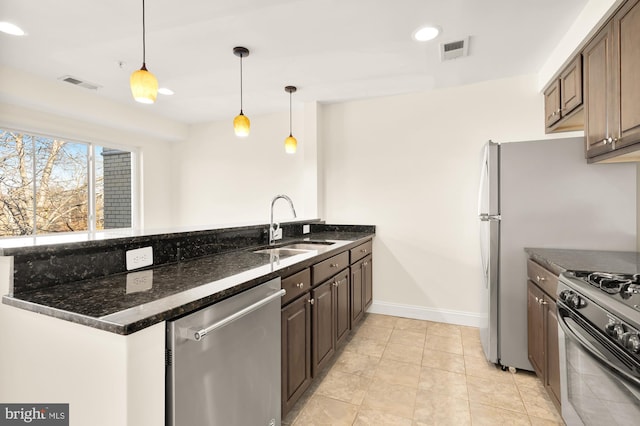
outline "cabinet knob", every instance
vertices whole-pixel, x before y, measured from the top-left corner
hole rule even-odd
[[[312,306],[314,303],[314,299],[312,298],[313,299],[309,299],[308,301]]]
[[[296,286],[297,287],[301,289],[304,287],[304,283],[302,281],[301,283],[297,283]]]
[[[366,266],[368,265],[368,262],[364,262],[363,265]]]
[[[540,298],[539,297],[538,302],[541,305],[545,305],[549,303],[543,300],[545,299],[541,298]]]

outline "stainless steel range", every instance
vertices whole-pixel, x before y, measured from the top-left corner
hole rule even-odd
[[[567,425],[636,425],[640,420],[640,274],[615,274],[599,272],[564,272],[560,277],[558,288],[558,310],[562,397],[562,414]]]

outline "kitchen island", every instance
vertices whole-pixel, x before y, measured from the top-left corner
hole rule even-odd
[[[52,246],[5,249],[0,264],[3,302],[0,306],[0,336],[4,347],[0,370],[0,402],[69,403],[71,424],[121,425],[156,425],[164,423],[165,391],[165,322],[234,295],[276,276],[288,276],[370,239],[374,236],[375,227],[339,226],[311,222],[309,234],[302,234],[303,223],[283,224],[285,239],[278,244],[302,240],[331,242],[329,245],[319,245],[317,250],[283,258],[252,252],[266,245],[265,226],[230,228],[206,232],[144,236]],[[152,275],[151,286],[146,280],[141,289],[124,269],[124,251],[148,245],[154,246],[154,265],[140,272]],[[50,271],[57,269],[68,279],[56,282]],[[79,276],[91,275],[91,266],[101,272],[78,281]]]

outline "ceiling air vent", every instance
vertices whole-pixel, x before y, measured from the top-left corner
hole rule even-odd
[[[59,80],[81,87],[92,90],[96,90],[102,86],[99,86],[99,85],[85,81],[82,80],[78,78],[68,75],[59,78]]]
[[[469,37],[464,37],[466,38],[460,40],[447,43],[440,43],[440,53],[441,61],[445,61],[463,57],[468,55],[468,51]]]

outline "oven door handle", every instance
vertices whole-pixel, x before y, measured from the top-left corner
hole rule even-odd
[[[575,341],[581,346],[598,361],[612,371],[623,376],[627,380],[635,384],[635,386],[640,386],[640,378],[628,372],[633,371],[633,367],[626,365],[621,361],[617,364],[613,362],[598,348],[582,335],[587,334],[593,336],[589,331],[590,326],[582,321],[578,318],[573,317],[568,309],[562,302],[558,301],[557,310],[558,322],[565,335]],[[564,320],[568,317],[577,324],[579,328],[573,327]],[[616,358],[624,357],[627,355],[621,352]],[[604,350],[608,349],[602,345]],[[630,360],[627,362],[631,363],[634,362]],[[580,329],[584,330],[582,333]]]

